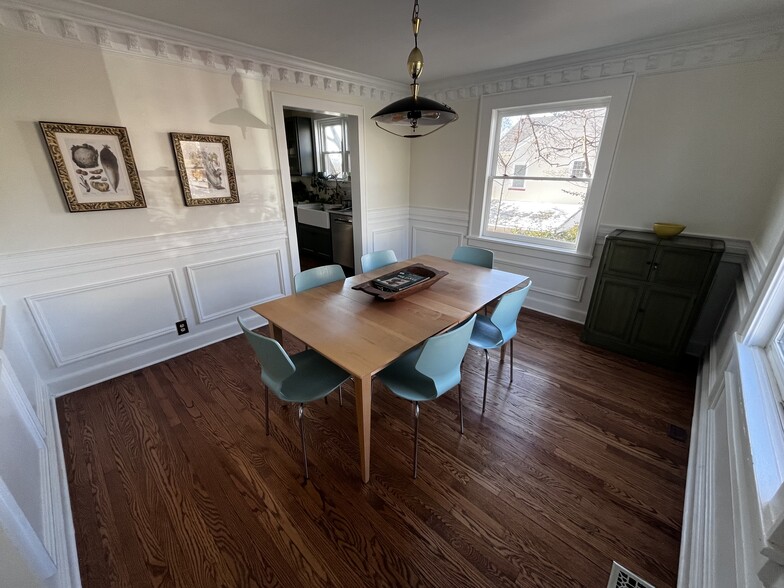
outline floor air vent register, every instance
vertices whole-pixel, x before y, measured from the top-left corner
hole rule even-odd
[[[608,583],[607,588],[655,588],[653,585],[643,580],[620,565],[614,561]]]

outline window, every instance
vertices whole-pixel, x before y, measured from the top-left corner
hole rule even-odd
[[[570,177],[575,178],[583,178],[590,177],[590,174],[587,169],[587,165],[585,160],[575,160],[571,162],[570,169]]]
[[[606,105],[589,105],[585,107],[553,110],[549,105],[537,105],[532,108],[502,110],[496,111],[496,132],[493,142],[494,173],[488,178],[488,212],[484,225],[484,234],[506,238],[534,238],[573,246],[576,242],[585,201],[589,193],[591,176],[601,140],[607,109]],[[514,189],[525,186],[527,180],[528,184],[525,194],[516,193]]]
[[[474,192],[471,212],[469,241],[493,241],[519,247],[530,247],[591,258],[601,207],[631,85],[630,76],[615,79],[572,84],[483,97],[481,102]]]
[[[315,119],[315,127],[317,139],[317,168],[327,176],[344,177],[350,172],[349,157],[350,153],[347,138],[347,126],[345,118]]]
[[[525,189],[525,181],[524,176],[526,175],[527,165],[523,164],[514,164],[514,178],[512,179],[510,189]]]

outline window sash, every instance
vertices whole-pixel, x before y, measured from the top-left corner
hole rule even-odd
[[[479,108],[473,189],[469,220],[468,243],[525,255],[530,254],[587,266],[594,254],[600,214],[608,187],[610,171],[617,151],[620,133],[634,79],[630,74],[612,78],[555,85],[481,96]],[[564,249],[554,241],[544,242],[535,240],[523,241],[487,234],[484,223],[490,198],[487,193],[488,182],[495,174],[495,138],[498,131],[498,114],[528,113],[598,107],[608,107],[605,119],[602,139],[591,180],[591,193],[585,204],[576,248]],[[530,169],[528,179],[539,174]]]
[[[350,150],[348,147],[348,126],[345,118],[325,118],[325,119],[315,119],[315,125],[317,132],[316,148],[317,152],[317,171],[326,173],[328,167],[327,162],[330,155],[341,155],[341,174],[350,173]],[[328,150],[324,148],[327,144],[326,134],[329,127],[338,125],[341,127],[341,150]]]

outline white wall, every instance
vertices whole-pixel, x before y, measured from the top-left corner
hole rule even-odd
[[[784,95],[784,60],[779,59],[638,77],[635,84],[600,222],[605,225],[647,228],[659,221],[685,223],[687,232],[751,241],[755,238],[781,169],[781,156],[784,151],[784,118],[779,97]]]
[[[739,254],[758,234],[780,175],[780,161],[784,146],[784,122],[778,97],[784,94],[784,58],[773,59],[636,76],[600,218],[600,237],[592,259],[582,263],[509,246],[493,246],[484,241],[477,245],[494,248],[499,268],[531,276],[534,283],[527,304],[533,308],[579,322],[584,321],[601,250],[601,238],[614,227],[648,229],[656,221],[686,223],[686,232],[727,239],[729,249]],[[463,242],[466,236],[475,156],[479,99],[449,100],[461,117],[455,124],[412,145],[411,186],[413,253],[443,253]]]
[[[321,97],[362,107],[366,120],[384,104],[368,97],[270,80],[260,75],[258,65],[249,74],[239,61],[228,62],[219,54],[215,66],[205,67],[197,49],[191,62],[155,54],[141,38],[141,49],[129,51],[130,37],[123,32],[108,33],[112,49],[96,45],[96,36],[109,31],[80,24],[75,28],[80,38],[66,41],[62,36],[69,23],[54,17],[35,17],[45,34],[22,26],[25,13],[0,6],[0,297],[5,341],[0,345],[0,586],[66,586],[78,583],[66,489],[59,463],[57,423],[51,398],[236,334],[236,316],[241,313],[261,325],[261,318],[247,310],[252,305],[291,291],[291,245],[288,236],[271,101],[272,90]],[[136,210],[69,213],[38,126],[39,121],[126,126],[148,207]],[[168,132],[195,132],[230,136],[241,203],[231,205],[184,207]],[[365,207],[383,234],[390,219],[408,206],[409,143],[383,133],[366,121]],[[219,112],[238,106],[230,75],[235,71],[224,63],[240,63],[243,106],[272,127],[264,130],[215,125],[208,121]],[[173,322],[187,319],[191,333],[178,337]],[[174,53],[181,46],[171,43],[167,46]]]

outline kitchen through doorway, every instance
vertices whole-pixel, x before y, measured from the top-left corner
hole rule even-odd
[[[283,109],[290,180],[296,225],[300,270],[335,263],[341,265],[347,275],[354,275],[353,207],[352,200],[350,144],[348,133],[348,116],[285,108]]]

